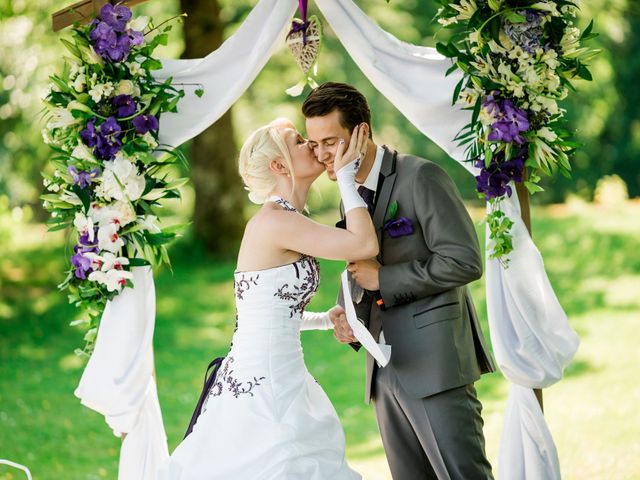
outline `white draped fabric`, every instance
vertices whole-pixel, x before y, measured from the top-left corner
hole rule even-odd
[[[84,371],[75,393],[84,405],[102,414],[116,436],[127,434],[121,448],[119,475],[119,480],[155,480],[157,469],[168,456],[167,442],[158,401],[156,385],[153,375],[154,362],[152,345],[155,322],[155,287],[150,267],[133,267],[133,288],[126,288],[112,301],[108,302],[102,316],[94,351]]]
[[[558,458],[543,416],[530,389],[547,387],[560,379],[578,346],[578,339],[558,301],[548,280],[541,257],[521,220],[515,188],[514,195],[503,203],[505,211],[515,223],[513,233],[514,252],[509,256],[510,266],[506,269],[493,259],[486,260],[487,300],[491,337],[499,367],[513,385],[509,400],[499,459],[500,477],[511,479],[540,478],[555,479],[560,477]],[[149,272],[134,277],[135,288],[126,290],[108,305],[102,320],[95,350],[76,393],[86,405],[104,414],[115,433],[130,432],[121,452],[120,480],[150,478],[160,459],[166,457],[166,440],[152,376],[151,339],[155,317],[152,276]],[[451,62],[432,49],[402,42],[379,27],[351,0],[315,0],[318,8],[359,67],[380,93],[390,100],[409,121],[473,174],[478,170],[463,161],[463,150],[452,140],[469,119],[469,112],[451,106],[451,97],[460,74],[444,75]],[[296,0],[261,0],[234,35],[217,50],[202,59],[164,61],[164,68],[156,73],[158,80],[172,77],[175,85],[185,84],[186,97],[178,105],[179,113],[163,115],[160,127],[160,142],[177,147],[215,122],[246,90],[277,48],[282,46],[287,27],[297,5]],[[199,99],[193,91],[204,86],[205,95]]]

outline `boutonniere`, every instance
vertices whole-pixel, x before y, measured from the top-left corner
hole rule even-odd
[[[406,217],[401,217],[397,218],[398,206],[398,202],[395,201],[390,204],[383,227],[388,233],[390,237],[395,238],[412,234],[414,231],[413,225],[410,219]]]

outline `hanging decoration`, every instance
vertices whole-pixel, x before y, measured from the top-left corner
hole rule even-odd
[[[547,1],[515,0],[438,0],[442,6],[437,13],[438,22],[447,28],[458,30],[449,42],[438,43],[437,51],[455,61],[448,74],[459,68],[464,73],[453,94],[453,103],[461,103],[473,112],[471,120],[455,138],[467,146],[466,159],[481,170],[476,178],[479,195],[489,203],[487,221],[491,246],[491,257],[499,259],[505,267],[508,263],[507,255],[513,250],[511,230],[513,223],[501,207],[501,202],[512,195],[513,182],[523,182],[530,194],[544,190],[539,184],[541,174],[552,175],[557,172],[570,177],[569,157],[579,144],[571,140],[571,133],[566,130],[565,111],[558,103],[567,97],[574,79],[592,80],[586,62],[598,51],[581,46],[581,42],[594,38],[591,23],[582,33],[574,23],[579,10],[576,2],[567,0]]]
[[[69,229],[72,247],[66,267],[66,279],[58,287],[69,292],[69,301],[84,311],[85,317],[71,323],[86,327],[84,349],[76,349],[77,354],[90,355],[93,350],[99,322],[108,300],[112,300],[126,287],[133,287],[133,266],[170,264],[166,244],[175,237],[181,226],[162,227],[156,209],[161,199],[180,197],[179,188],[189,180],[182,178],[171,181],[167,178],[174,163],[186,161],[178,150],[158,144],[159,121],[164,112],[174,112],[185,92],[172,86],[171,79],[161,82],[155,80],[151,72],[163,66],[152,54],[157,45],[166,45],[171,26],[165,23],[155,26],[148,17],[132,18],[132,11],[126,6],[107,3],[101,9],[98,16],[86,26],[75,25],[70,40],[61,40],[73,57],[66,57],[61,73],[51,76],[50,90],[44,100],[46,125],[42,132],[44,140],[53,152],[47,171],[43,173],[45,192],[41,197],[45,209],[50,212],[49,231]]]
[[[302,70],[304,77],[298,84],[286,90],[286,93],[292,96],[298,96],[303,92],[304,88],[307,84],[312,88],[317,87],[317,83],[313,77],[317,75],[317,63],[322,41],[322,27],[320,21],[317,16],[307,17],[308,0],[299,0],[299,11],[302,19],[295,18],[293,19],[291,28],[287,36],[286,43],[299,67]]]

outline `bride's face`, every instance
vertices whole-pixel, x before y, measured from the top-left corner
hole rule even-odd
[[[297,181],[307,179],[314,180],[321,175],[324,170],[323,164],[317,160],[312,150],[309,146],[308,142],[295,128],[285,128],[283,136],[289,151],[292,162],[293,170],[293,175]]]

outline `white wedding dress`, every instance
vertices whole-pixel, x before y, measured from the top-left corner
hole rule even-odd
[[[325,393],[305,367],[299,332],[304,328],[303,312],[319,285],[319,265],[313,257],[303,256],[295,262],[259,271],[235,272],[235,292],[237,312],[237,326],[229,353],[222,363],[193,430],[175,450],[159,475],[159,480],[359,480],[361,476],[349,468],[345,458],[345,440],[343,430],[333,406]],[[287,202],[279,198],[277,202],[288,210],[296,210]]]

